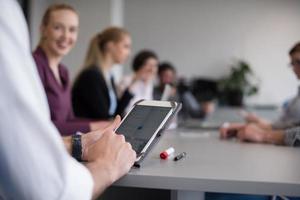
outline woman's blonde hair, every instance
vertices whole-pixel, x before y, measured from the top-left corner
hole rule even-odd
[[[68,10],[74,12],[77,16],[78,14],[78,13],[72,6],[67,4],[62,3],[60,4],[54,4],[49,6],[46,10],[42,18],[41,25],[40,25],[41,27],[46,26],[48,25],[51,17],[52,12],[60,10]],[[43,40],[43,37],[41,34],[39,43],[40,45]]]
[[[99,65],[101,59],[103,59],[106,53],[107,49],[107,45],[110,41],[115,43],[120,42],[123,38],[125,36],[130,34],[124,29],[119,27],[109,27],[97,34],[91,39],[87,52],[84,63],[84,68],[87,68],[91,66]]]

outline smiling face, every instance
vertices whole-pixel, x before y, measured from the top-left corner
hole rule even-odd
[[[300,52],[296,52],[292,54],[291,54],[290,58],[291,60],[291,64],[293,68],[293,70],[298,79],[300,80]]]
[[[41,45],[52,55],[56,57],[62,57],[68,54],[75,44],[77,40],[79,22],[78,15],[73,11],[65,9],[56,10],[51,12],[48,23],[41,26],[42,41]]]

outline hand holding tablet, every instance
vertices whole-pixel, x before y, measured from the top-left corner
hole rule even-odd
[[[168,125],[168,124],[175,115],[180,108],[181,104],[175,102],[163,101],[148,101],[144,100],[146,101],[141,101],[135,104],[132,108],[124,118],[119,126],[116,131],[117,134],[121,134],[125,136],[126,141],[130,143],[137,154],[136,162],[139,162],[150,149],[150,147],[156,140],[160,134]]]

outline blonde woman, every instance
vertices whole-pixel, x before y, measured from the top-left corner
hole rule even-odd
[[[76,79],[72,92],[73,108],[77,116],[95,119],[109,119],[119,114],[123,114],[124,110],[133,96],[130,90],[130,85],[119,98],[117,94],[114,80],[111,71],[112,67],[116,64],[123,64],[128,58],[131,51],[131,38],[128,32],[122,28],[116,27],[109,27],[94,37],[91,41],[86,57],[83,69]]]
[[[52,123],[54,123],[62,135],[71,135],[77,132],[86,132],[106,126],[107,122],[95,122],[85,119],[79,119],[74,116],[71,103],[71,92],[69,76],[67,68],[60,62],[71,50],[74,46],[77,40],[79,21],[78,15],[74,8],[69,5],[63,4],[56,4],[49,7],[43,16],[40,28],[41,34],[41,38],[39,44],[33,54],[34,59],[36,63],[39,74],[46,93],[50,110]]]

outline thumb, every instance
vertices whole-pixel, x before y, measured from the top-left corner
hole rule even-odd
[[[118,114],[113,121],[106,129],[106,130],[110,130],[113,131],[119,126],[121,121],[121,118]]]

